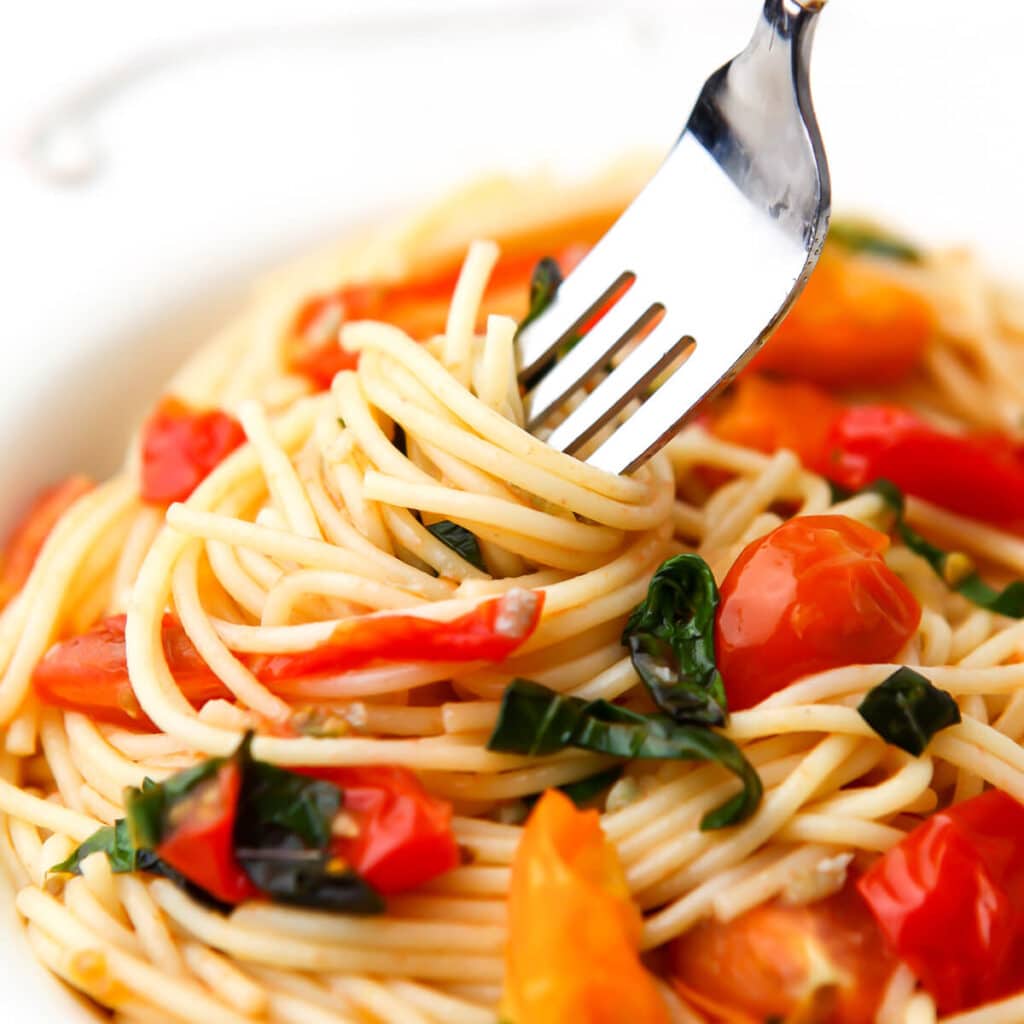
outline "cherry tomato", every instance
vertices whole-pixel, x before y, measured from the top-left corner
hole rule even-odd
[[[511,590],[497,597],[484,601],[471,611],[451,621],[442,622],[411,615],[370,615],[346,620],[331,644],[302,653],[254,656],[248,660],[251,670],[277,693],[284,694],[293,688],[288,684],[363,666],[375,660],[399,661],[502,661],[532,634],[539,623],[544,597],[543,591]]]
[[[77,474],[40,493],[8,537],[0,564],[0,608],[7,604],[23,587],[47,538],[58,521],[71,506],[94,486],[88,477]]]
[[[959,1012],[1024,990],[1024,807],[1013,798],[995,789],[933,815],[873,864],[858,885],[891,947],[910,967],[936,1001],[941,1014]]]
[[[234,856],[234,828],[241,783],[241,772],[237,761],[229,760],[224,762],[212,777],[202,782],[170,809],[170,829],[156,848],[157,856],[192,882],[220,901],[233,905],[257,897],[259,893]]]
[[[36,667],[32,679],[34,691],[43,703],[83,712],[94,719],[137,728],[151,728],[151,724],[140,707],[129,680],[125,647],[125,615],[117,615],[104,620],[85,633],[60,642],[51,648]],[[163,617],[162,636],[164,653],[173,676],[187,699],[198,706],[213,698],[231,699],[232,695],[202,660],[176,619],[168,614]]]
[[[754,370],[774,372],[834,388],[884,385],[899,382],[918,366],[935,326],[935,314],[928,300],[901,282],[878,262],[845,253],[828,245],[806,287],[781,325],[752,363]]]
[[[875,919],[854,887],[850,885],[817,903],[790,907],[777,902],[762,905],[729,922],[703,921],[669,945],[669,972],[685,999],[717,1020],[807,1020],[819,1024],[864,1024],[873,1020],[897,960],[886,950]]]
[[[144,501],[160,505],[186,500],[211,471],[246,440],[244,431],[234,418],[218,410],[195,411],[176,398],[166,396],[143,427],[141,443],[141,496]]]
[[[566,795],[551,789],[538,802],[527,822],[513,862],[508,906],[509,928],[504,996],[500,1018],[514,1024],[670,1024],[667,1010],[653,979],[639,959],[641,916],[631,900],[617,853],[604,837],[596,810],[579,811]]]
[[[731,710],[749,708],[803,676],[842,665],[889,661],[915,633],[922,609],[904,583],[885,565],[882,556],[889,544],[887,536],[846,517],[825,515],[793,518],[744,549],[723,580],[715,634],[717,656]]]
[[[452,830],[452,807],[450,803],[429,794],[412,771],[399,766],[303,767],[295,771],[335,783],[343,790],[344,810],[351,817],[355,835],[335,838],[333,850],[379,892],[386,895],[412,889],[460,864],[460,852]]]

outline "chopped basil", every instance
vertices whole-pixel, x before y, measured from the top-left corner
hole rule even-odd
[[[588,701],[561,694],[531,680],[515,679],[506,688],[496,726],[488,742],[488,750],[528,755],[550,755],[571,746],[626,759],[700,760],[718,763],[736,775],[743,784],[740,792],[704,816],[700,827],[705,830],[721,828],[745,820],[758,808],[763,787],[757,773],[732,740],[703,726],[680,724],[664,714],[643,715],[602,700]]]
[[[876,226],[864,222],[848,220],[837,220],[832,222],[827,237],[847,250],[904,262],[917,263],[922,262],[922,254],[920,250],[906,241]]]
[[[486,572],[478,540],[475,535],[463,527],[448,520],[442,520],[427,527],[428,531],[477,569]]]
[[[573,782],[556,787],[573,801],[577,806],[584,806],[605,790],[612,786],[622,776],[622,766],[615,766],[611,768]],[[542,792],[525,796],[523,800],[527,807],[531,807],[541,798]]]
[[[883,740],[915,756],[922,754],[935,733],[961,721],[960,710],[955,700],[948,692],[936,687],[926,678],[908,667],[901,667],[867,693],[857,709],[862,717]]]
[[[125,819],[119,819],[115,825],[102,827],[85,841],[64,861],[51,867],[50,872],[60,873],[81,874],[81,863],[89,856],[97,851],[106,853],[112,870],[116,873],[132,872],[136,867],[136,851],[128,831]]]
[[[222,910],[226,907],[161,859],[155,851],[196,813],[221,813],[219,772],[233,762],[240,773],[238,802],[234,812],[233,853],[237,864],[264,895],[275,901],[358,914],[379,913],[385,908],[380,895],[331,851],[332,827],[342,807],[343,791],[335,784],[252,759],[250,733],[230,758],[213,758],[179,773],[159,784],[147,779],[140,788],[129,788],[125,794],[126,816],[111,827],[100,829],[53,871],[79,873],[81,862],[92,852],[105,851],[115,872],[142,871],[168,878],[199,899]]]
[[[530,281],[529,305],[527,314],[519,326],[519,331],[541,316],[553,302],[563,279],[558,263],[553,258],[547,257],[540,260],[535,267]]]
[[[646,599],[632,612],[622,636],[622,643],[629,648],[633,665],[659,709],[678,722],[721,726],[727,721],[727,706],[723,681],[715,663],[714,620],[720,594],[707,562],[695,554],[682,554],[669,559],[662,564],[652,578]]]
[[[894,529],[907,547],[925,560],[936,574],[952,589],[976,605],[1001,615],[1017,619],[1024,618],[1024,581],[1014,580],[1001,590],[991,587],[981,578],[969,556],[962,552],[947,552],[928,541],[905,522],[905,499],[901,490],[890,481],[881,478],[859,492],[878,494],[895,514],[896,520]]]

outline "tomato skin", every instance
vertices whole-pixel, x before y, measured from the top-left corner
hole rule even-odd
[[[445,330],[449,303],[462,266],[447,265],[427,275],[402,281],[356,283],[310,298],[298,311],[285,347],[285,364],[290,371],[306,377],[319,390],[328,389],[338,371],[354,369],[358,364],[358,354],[344,350],[338,342],[338,330],[343,323],[361,320],[381,320],[399,327],[416,340],[425,340]],[[492,274],[480,309],[480,321],[485,322],[488,314],[499,313],[521,319],[526,313],[530,277],[535,265],[546,253],[532,251],[502,256]],[[556,258],[563,273],[568,274],[587,251],[588,246],[577,242],[558,247]],[[324,322],[329,324],[329,330],[319,329]]]
[[[60,642],[51,648],[36,667],[31,681],[37,697],[45,704],[83,712],[95,719],[132,728],[153,728],[136,698],[129,679],[125,645],[126,615],[116,615],[103,620],[87,632]],[[231,693],[211,671],[192,645],[177,619],[166,613],[162,623],[163,650],[171,672],[186,698],[197,706],[217,697],[232,698]]]
[[[788,906],[775,902],[759,906],[729,922],[711,920],[700,923],[671,944],[668,953],[671,976],[689,1002],[712,1013],[713,1019],[762,1021],[769,1018],[811,1020],[816,1024],[861,1024],[873,1020],[897,961],[885,948],[876,921],[853,885],[848,885],[839,892],[820,901],[802,906]],[[798,1010],[815,1009],[810,1017],[800,1016]]]
[[[558,790],[548,790],[537,803],[525,827],[513,863],[508,905],[509,923],[504,994],[500,1017],[514,1024],[669,1024],[667,1009],[638,952],[642,924],[640,914],[631,900],[617,853],[604,837],[596,810],[580,811]]]
[[[7,540],[0,565],[0,608],[6,605],[21,589],[29,577],[44,543],[63,514],[81,497],[93,489],[94,483],[86,476],[76,474],[41,492],[12,531]]]
[[[830,478],[853,490],[880,478],[890,479],[906,493],[966,516],[1018,529],[1024,524],[1024,459],[1008,439],[999,435],[957,435],[938,430],[903,408],[882,405],[852,407],[832,423],[826,443]]]
[[[141,441],[141,470],[140,495],[145,502],[160,505],[186,500],[207,475],[246,440],[244,431],[234,418],[219,410],[196,411],[177,398],[168,396],[163,399],[143,427]]]
[[[918,366],[935,326],[935,314],[928,301],[874,261],[842,252],[828,245],[806,287],[783,322],[752,363],[754,370],[773,372],[833,388],[886,385],[901,382]]]
[[[474,660],[501,661],[532,634],[539,623],[545,597],[542,591],[512,590],[498,597],[483,601],[471,611],[449,622],[441,622],[409,615],[364,616],[348,620],[331,644],[302,653],[258,656],[248,659],[251,670],[277,693],[286,694],[290,682],[357,668],[376,660],[470,661]]]
[[[933,815],[873,864],[857,884],[891,947],[909,965],[945,1015],[1024,991],[1024,833],[1024,806],[1000,790],[991,790]]]
[[[234,905],[261,895],[235,859],[233,834],[241,785],[241,770],[236,760],[228,760],[219,768],[215,777],[201,784],[171,811],[179,820],[156,848],[156,855],[199,887],[220,901]]]
[[[333,849],[381,894],[387,895],[409,890],[458,866],[462,858],[452,830],[452,804],[428,793],[414,773],[401,766],[353,766],[349,767],[313,767],[293,769],[301,773],[332,782],[343,790],[343,808],[354,820],[358,833],[353,837],[335,838]]]
[[[913,635],[921,618],[921,607],[903,582],[885,565],[882,556],[889,544],[887,536],[846,517],[828,515],[793,518],[745,548],[723,580],[715,633],[716,652],[731,710],[750,708],[805,675],[848,664],[882,662],[892,659]]]

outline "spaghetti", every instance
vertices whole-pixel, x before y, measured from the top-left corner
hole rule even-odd
[[[509,929],[522,926],[505,908],[529,807],[538,793],[600,778],[592,796],[637,916],[636,945],[649,951],[786,901],[812,906],[947,807],[995,788],[1024,802],[1024,669],[1019,662],[1024,625],[970,604],[899,539],[884,557],[920,606],[920,623],[889,653],[814,671],[731,714],[723,731],[758,775],[764,796],[750,817],[708,832],[699,821],[737,791],[732,776],[708,760],[623,760],[592,744],[536,754],[491,749],[510,681],[522,677],[558,694],[649,715],[652,707],[621,632],[661,564],[683,551],[698,552],[721,584],[742,551],[793,516],[839,516],[885,532],[892,512],[878,492],[837,495],[803,452],[735,441],[705,418],[630,478],[608,476],[526,434],[512,348],[517,321],[525,314],[525,284],[535,259],[595,240],[634,188],[625,176],[570,195],[533,183],[487,183],[409,223],[278,275],[168,386],[182,408],[218,410],[240,426],[181,500],[146,500],[147,439],[134,441],[123,473],[90,490],[74,489],[0,620],[0,717],[6,728],[0,787],[0,848],[34,952],[53,972],[124,1020],[303,1021],[492,1024],[516,960],[505,961]],[[386,914],[362,917],[248,898],[225,914],[163,876],[120,871],[102,851],[80,858],[75,873],[50,870],[181,770],[231,758],[249,733],[253,763],[321,773],[388,765],[413,772],[431,801],[451,806],[460,863],[387,897]],[[1024,305],[959,252],[885,268],[934,315],[920,359],[884,396],[935,426],[1016,431],[1024,402]],[[936,732],[919,757],[887,744],[856,709],[865,695],[905,666],[955,698],[961,721]],[[1006,522],[986,522],[912,496],[906,512],[914,529],[979,561],[993,578],[1024,573],[1024,545]],[[129,684],[101,707],[40,682],[63,644],[97,629],[123,650]],[[904,965],[887,976],[876,1019],[886,1024],[937,1020],[936,999]],[[667,1021],[733,1020],[687,977],[654,983]],[[1023,1021],[1022,995],[1006,991],[1001,1001],[943,1013],[947,1024]],[[315,671],[293,665],[325,647],[350,653]],[[363,626],[392,622],[386,649]],[[412,624],[414,640],[399,642],[394,623]]]

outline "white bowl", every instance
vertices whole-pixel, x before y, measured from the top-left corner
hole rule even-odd
[[[645,3],[470,4],[454,18],[350,16],[303,27],[293,10],[290,30],[222,36],[213,45],[172,50],[113,79],[118,89],[81,92],[87,115],[53,120],[61,133],[47,136],[49,167],[86,169],[94,150],[103,157],[94,174],[75,186],[40,178],[38,161],[6,153],[0,165],[0,184],[11,207],[0,241],[7,273],[3,343],[8,369],[0,381],[0,476],[4,494],[0,523],[9,523],[39,485],[77,468],[108,473],[120,461],[126,434],[176,364],[222,320],[254,273],[385,208],[416,201],[487,170],[520,170],[547,163],[563,173],[585,175],[622,150],[641,143],[669,147],[704,76],[741,46],[757,9],[756,0],[669,0]],[[1017,177],[1024,160],[1024,134],[1015,131],[1024,78],[1015,50],[1024,22],[1018,3],[990,1],[975,22],[955,0],[836,0],[822,16],[814,70],[815,95],[832,167],[836,208],[873,211],[929,241],[964,240],[984,248],[999,267],[1024,273]],[[8,1022],[89,1019],[89,1015],[33,962],[7,903],[0,918],[0,993]],[[97,38],[126,29],[93,8],[89,14]],[[24,20],[53,15],[45,3]],[[23,59],[46,62],[42,50]],[[41,112],[25,108],[24,124]],[[101,78],[118,66],[95,68]]]

